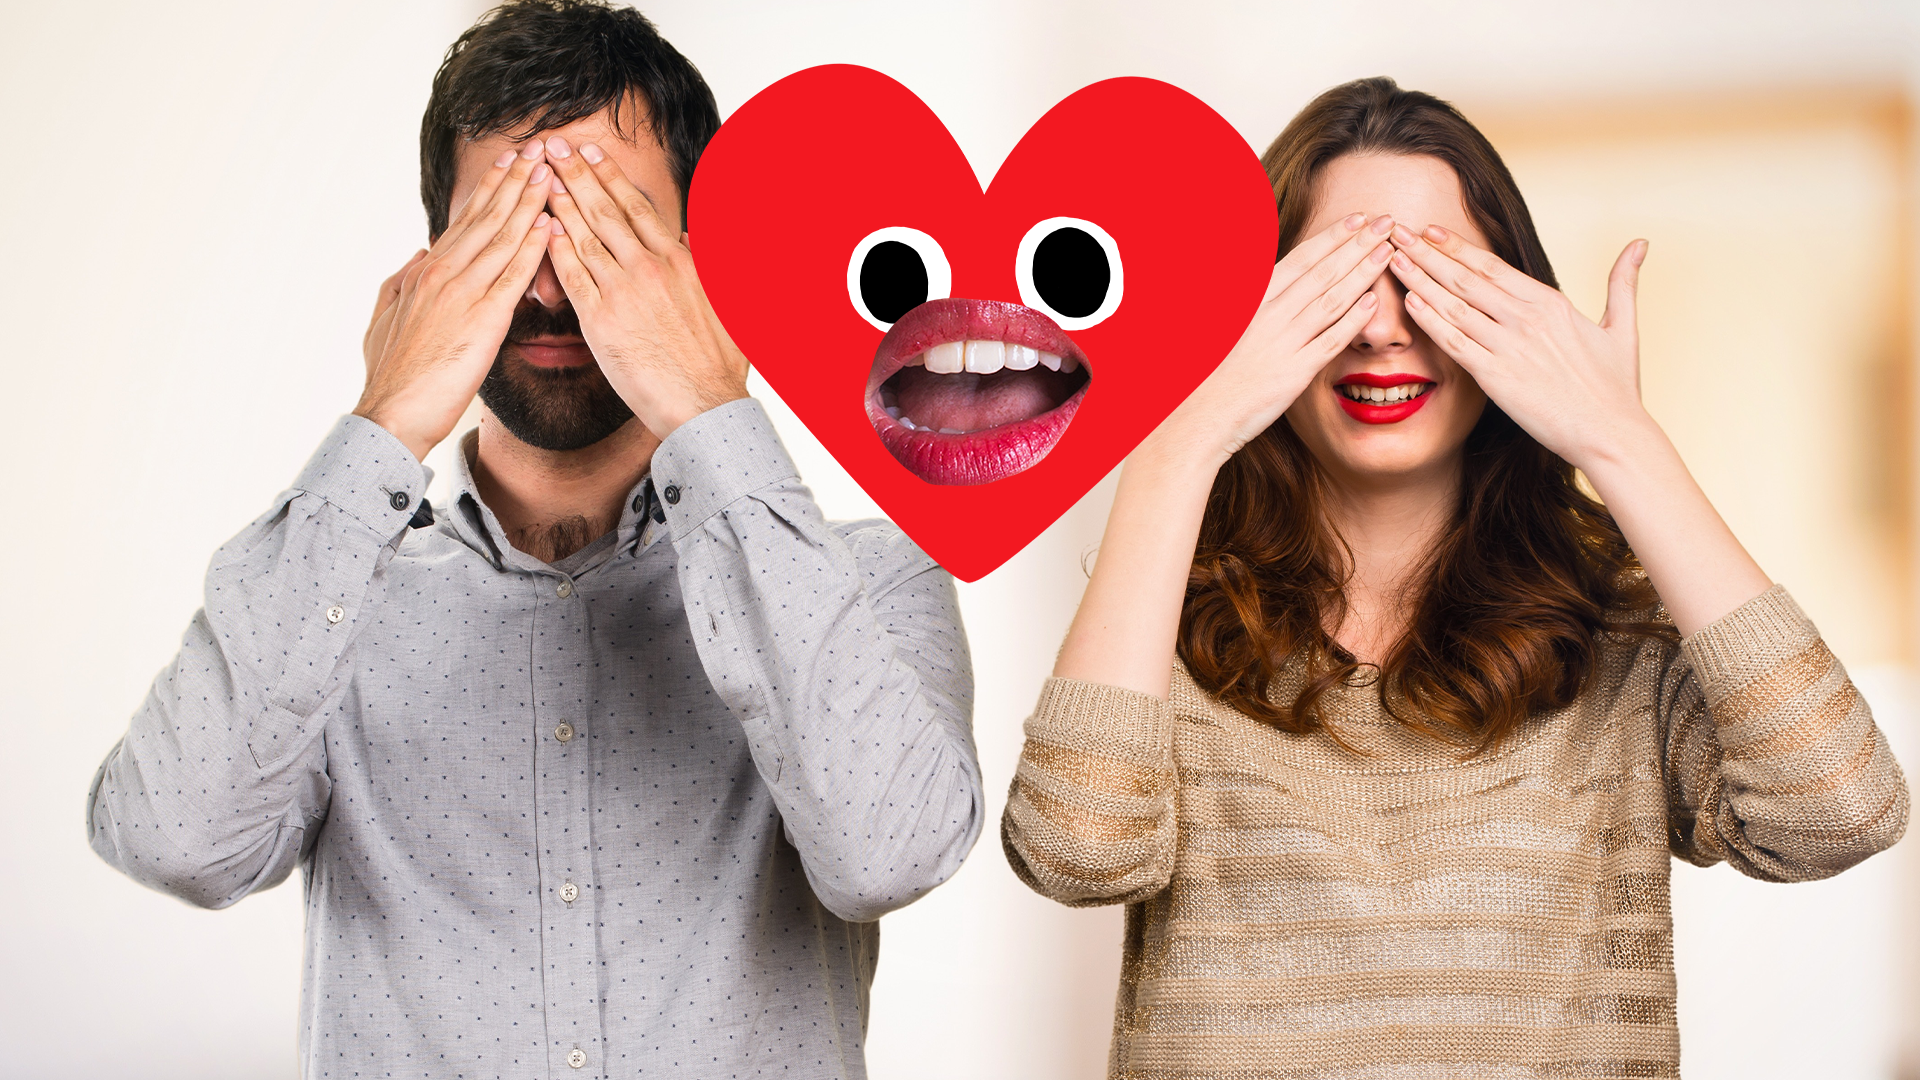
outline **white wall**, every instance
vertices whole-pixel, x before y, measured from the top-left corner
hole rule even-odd
[[[419,244],[414,139],[429,77],[443,50],[476,9],[465,0],[65,5],[7,0],[0,84],[18,150],[0,174],[0,203],[17,209],[0,245],[0,385],[11,390],[0,432],[0,504],[8,510],[0,557],[16,579],[0,625],[0,952],[0,1077],[291,1077],[300,909],[293,887],[206,914],[145,891],[110,871],[85,848],[81,814],[86,784],[194,609],[207,555],[279,491],[359,386],[359,338],[376,283]],[[986,178],[1032,120],[1072,89],[1109,74],[1153,74],[1198,93],[1261,146],[1311,93],[1346,78],[1384,72],[1469,105],[1793,82],[1920,81],[1915,7],[1895,3],[1647,2],[1540,9],[1523,3],[1329,5],[1300,1],[1208,5],[1075,2],[736,4],[683,0],[648,7],[668,37],[702,67],[727,111],[775,78],[812,63],[847,60],[882,68],[918,91],[945,119]],[[1099,1076],[1116,971],[1116,913],[1067,911],[1031,896],[1012,879],[990,831],[961,875],[921,904],[889,919],[871,1037],[876,1078]],[[1913,921],[1896,903],[1897,863],[1887,859],[1827,885],[1767,890],[1723,870],[1677,876],[1688,1075],[1710,1076],[1884,1075],[1898,1021],[1887,938]],[[1017,750],[1019,728],[1079,593],[1079,557],[1097,538],[1106,493],[1098,491],[1027,552],[962,595],[981,677],[976,725],[995,820]],[[830,513],[865,513],[870,505],[794,422],[781,428]],[[1911,728],[1901,671],[1865,677],[1890,727]],[[1824,1005],[1811,1032],[1780,1000]]]

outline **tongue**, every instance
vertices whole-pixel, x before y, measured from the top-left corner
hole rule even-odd
[[[934,374],[921,367],[908,367],[887,382],[903,415],[922,427],[974,432],[1036,417],[1062,403],[1072,391],[1063,391],[1060,374],[1041,368],[1025,371],[1005,371],[984,375],[974,373]]]

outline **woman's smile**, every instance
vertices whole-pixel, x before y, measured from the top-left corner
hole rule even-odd
[[[1405,420],[1426,405],[1438,384],[1424,376],[1404,373],[1380,374],[1362,372],[1347,376],[1337,381],[1333,387],[1341,399],[1341,406],[1348,416],[1366,424],[1390,424]]]

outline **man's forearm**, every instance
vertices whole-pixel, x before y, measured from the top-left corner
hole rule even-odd
[[[335,428],[290,492],[215,555],[206,580],[205,604],[185,633],[179,654],[156,680],[125,736],[106,757],[88,799],[90,843],[108,862],[144,883],[203,906],[221,907],[286,878],[327,807],[328,788],[318,714],[337,681],[350,641],[379,601],[383,567],[425,487],[425,472],[398,441],[368,421],[347,417]]]
[[[952,875],[979,835],[984,800],[970,729],[973,678],[950,578],[893,528],[880,525],[843,534],[828,525],[792,470],[757,403],[730,405],[688,427],[688,437],[664,442],[653,467],[679,560],[689,624],[710,680],[743,725],[755,758],[821,900],[845,919],[866,921],[907,903]],[[729,456],[713,452],[723,433]]]

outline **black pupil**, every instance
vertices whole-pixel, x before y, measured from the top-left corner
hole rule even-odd
[[[913,247],[898,241],[884,241],[873,246],[863,258],[859,279],[861,297],[871,315],[880,322],[891,324],[928,299],[928,273],[920,254]]]
[[[1105,250],[1091,234],[1076,227],[1063,227],[1049,234],[1036,247],[1032,261],[1032,280],[1037,293],[1053,311],[1068,318],[1084,318],[1097,312],[1105,300],[1111,281],[1111,270]]]

